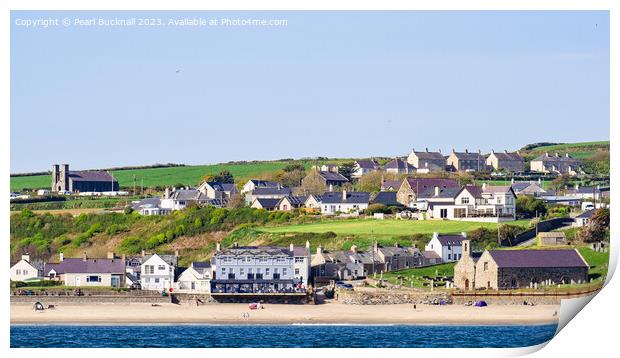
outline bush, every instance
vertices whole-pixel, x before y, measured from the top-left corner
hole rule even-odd
[[[130,254],[136,254],[141,252],[141,251],[145,246],[144,242],[140,239],[135,237],[126,237],[121,243],[118,248],[120,252]]]

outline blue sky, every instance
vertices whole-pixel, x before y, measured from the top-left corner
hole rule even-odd
[[[67,162],[77,169],[173,162],[193,164],[315,156],[354,157],[406,155],[412,148],[489,150],[517,149],[528,143],[542,141],[565,142],[609,140],[609,12],[471,12],[80,12],[21,12],[12,12],[11,47],[11,173],[46,170],[54,163]],[[188,17],[288,19],[287,27],[119,28],[61,26],[35,29],[16,26],[16,20],[48,17],[65,18],[152,16],[164,19]]]

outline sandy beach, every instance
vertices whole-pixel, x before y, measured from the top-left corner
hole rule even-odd
[[[249,310],[247,304],[213,304],[201,306],[166,304],[154,307],[147,303],[120,304],[116,303],[90,305],[86,304],[58,304],[55,309],[50,309],[40,312],[34,312],[31,304],[11,303],[11,324],[32,324],[67,323],[90,324],[167,323],[244,324],[343,323],[390,324],[532,324],[557,323],[560,305],[523,306],[519,305],[500,305],[484,307],[470,307],[458,305],[436,306],[419,304],[415,310],[411,304],[389,305],[348,305],[337,303],[330,303],[319,305],[301,305],[267,304],[261,310]],[[249,318],[243,318],[244,312],[249,312]]]

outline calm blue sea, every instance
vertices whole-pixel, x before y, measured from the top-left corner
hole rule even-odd
[[[499,326],[443,326],[421,325],[147,325],[128,325],[114,326],[92,325],[12,325],[10,330],[11,347],[97,347],[101,348],[116,347],[162,347],[179,348],[248,347],[257,348],[280,347],[335,347],[386,348],[427,347],[521,347],[539,344],[550,340],[556,331],[557,325]]]

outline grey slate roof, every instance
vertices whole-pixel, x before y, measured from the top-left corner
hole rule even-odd
[[[390,188],[395,188],[393,189],[398,190],[400,187],[402,183],[402,180],[384,180],[381,185],[381,189],[382,191],[387,190]]]
[[[322,204],[365,204],[369,203],[370,199],[370,193],[366,192],[346,192],[346,198],[347,199],[343,198],[343,192],[327,192],[323,194]]]
[[[452,152],[457,159],[462,160],[472,160],[485,161],[485,157],[481,154],[477,152],[454,152],[456,151]]]
[[[378,163],[377,163],[373,160],[357,160],[356,162],[360,168],[367,169],[378,169],[379,167]]]
[[[209,182],[208,183],[213,189],[217,191],[232,192],[236,192],[236,189],[235,184],[231,183],[210,182]]]
[[[427,188],[417,194],[421,198],[431,199],[434,198],[454,198],[457,196],[461,189],[457,187],[450,187],[446,188],[440,188],[438,195],[435,195],[435,191],[434,188]]]
[[[251,195],[289,195],[293,192],[290,188],[286,187],[259,187],[261,188],[257,188],[252,191]]]
[[[500,268],[508,267],[511,268],[534,268],[563,267],[588,267],[588,265],[577,252],[574,248],[570,250],[493,250],[489,251],[490,255]]]
[[[434,160],[445,160],[444,156],[439,152],[419,151],[413,151],[413,152],[419,159]]]
[[[431,178],[406,178],[405,180],[407,181],[414,192],[418,191],[423,192],[429,189],[434,189],[435,185],[441,189],[446,188],[456,188],[460,189],[457,181],[453,179]]]
[[[252,182],[256,188],[264,188],[268,187],[271,188],[275,188],[281,186],[280,183],[273,181],[261,180],[251,179],[250,182]]]
[[[121,259],[93,258],[88,258],[84,260],[81,258],[66,258],[62,261],[57,263],[49,263],[45,264],[44,274],[48,276],[50,271],[53,269],[59,274],[72,273],[85,273],[94,274],[98,273],[125,274],[125,262]]]
[[[519,192],[525,189],[531,185],[533,183],[527,182],[516,182],[511,185],[513,189],[515,192]]]
[[[237,246],[223,249],[219,251],[215,252],[214,256],[293,256],[294,254],[289,249],[284,247],[264,246]]]
[[[260,204],[262,208],[267,209],[273,209],[277,207],[280,201],[280,199],[274,198],[256,198],[255,200]]]
[[[491,186],[487,185],[483,191],[483,193],[507,193],[513,190],[511,186]],[[514,195],[514,190],[513,193]]]
[[[73,181],[96,182],[107,182],[112,183],[112,179],[115,183],[117,179],[113,179],[111,175],[104,171],[69,171],[69,176]]]
[[[376,203],[381,204],[388,206],[402,206],[402,204],[397,201],[397,192],[395,191],[384,191],[377,193],[377,194],[372,201],[372,203]]]
[[[145,198],[136,203],[132,203],[131,206],[134,210],[140,210],[140,208],[149,207],[158,207],[161,203],[161,199],[158,197],[148,197],[150,198]]]
[[[577,159],[560,155],[557,156],[553,155],[549,155],[543,154],[538,157],[532,160],[533,161],[540,161],[546,162],[548,161],[553,162],[560,161],[558,162],[577,163],[581,163],[581,161]]]
[[[291,205],[299,207],[300,206],[304,205],[305,201],[307,200],[308,196],[287,196],[286,198],[290,203]]]
[[[170,198],[175,200],[196,201],[205,201],[209,198],[197,189],[178,189],[170,193]]]
[[[339,173],[327,171],[319,171],[319,175],[325,179],[327,181],[343,182],[348,182],[348,179]]]
[[[178,266],[178,257],[174,255],[161,254],[157,254],[163,261],[172,266]],[[143,257],[141,262],[143,263],[153,256],[153,254],[148,254]]]
[[[441,234],[437,237],[442,246],[446,246],[449,245],[453,246],[457,245],[461,245],[463,240],[467,240],[465,239],[467,238],[461,235],[443,235]]]
[[[415,167],[400,158],[394,158],[393,160],[389,162],[384,165],[384,169],[396,169],[401,170],[414,171]]]
[[[577,216],[575,217],[578,218],[591,218],[595,211],[596,211],[595,209],[591,209],[584,212]]]
[[[475,198],[482,198],[482,188],[479,186],[467,185],[463,187],[459,193],[459,195],[461,191],[467,191]]]
[[[494,152],[491,154],[494,154],[499,160],[506,161],[516,161],[523,162],[523,159],[518,153],[514,152]]]

